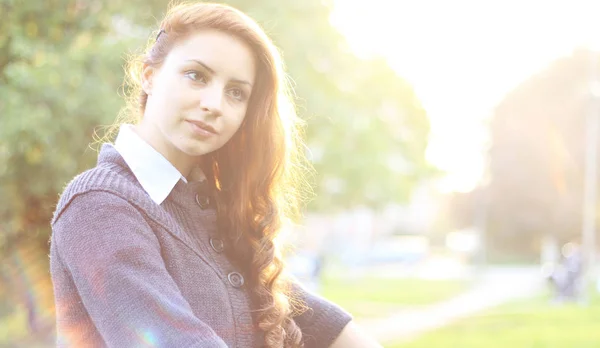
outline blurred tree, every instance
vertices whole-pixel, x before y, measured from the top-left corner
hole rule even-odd
[[[579,238],[581,231],[584,165],[585,125],[586,112],[590,106],[590,70],[591,58],[588,51],[575,51],[572,55],[558,60],[543,71],[525,81],[509,94],[497,107],[490,125],[492,141],[490,152],[490,173],[492,179],[489,186],[468,194],[471,206],[463,204],[455,207],[463,219],[474,221],[475,216],[469,212],[481,211],[475,206],[487,201],[487,242],[491,255],[511,255],[521,258],[535,258],[539,255],[540,239],[545,236],[554,236],[560,243]]]
[[[76,174],[94,165],[96,154],[88,147],[96,126],[111,124],[123,103],[118,93],[122,83],[124,57],[132,47],[143,47],[167,6],[167,1],[149,0],[115,1],[75,0],[58,0],[23,2],[0,0],[0,112],[2,119],[0,130],[0,194],[4,202],[0,207],[0,247],[9,245],[8,240],[34,236],[42,245],[46,244],[52,210],[63,187]],[[318,0],[282,3],[274,0],[248,1],[226,1],[246,12],[263,24],[283,51],[290,75],[295,81],[300,114],[308,120],[307,134],[311,157],[317,170],[317,198],[309,208],[321,210],[365,204],[376,207],[386,202],[406,199],[414,183],[431,171],[423,161],[428,129],[426,116],[409,86],[396,75],[384,61],[362,61],[352,55],[341,35],[329,23],[330,6]]]
[[[117,94],[122,78],[123,53],[135,42],[139,45],[145,40],[124,32],[121,18],[127,16],[150,17],[150,8],[145,1],[78,1],[60,0],[27,2],[0,0],[0,113],[2,120],[0,131],[0,196],[3,200],[0,210],[0,246],[7,246],[6,241],[12,238],[39,235],[39,241],[45,244],[51,213],[63,186],[77,173],[92,166],[95,157],[92,151],[86,151],[96,125],[111,123],[122,104]]]
[[[415,183],[433,174],[434,170],[425,163],[425,152],[429,131],[429,124],[425,112],[409,84],[397,76],[384,60],[361,60],[354,56],[342,35],[332,27],[329,21],[331,3],[323,0],[308,0],[282,5],[280,1],[270,0],[254,1],[234,0],[226,2],[241,9],[263,24],[283,53],[289,74],[294,81],[298,108],[301,116],[308,120],[307,141],[309,156],[317,170],[316,185],[317,199],[311,202],[310,209],[319,211],[350,208],[361,204],[377,208],[391,202],[403,202],[407,200]]]

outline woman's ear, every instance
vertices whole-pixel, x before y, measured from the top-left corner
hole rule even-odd
[[[142,77],[141,83],[142,81],[142,88],[147,95],[151,95],[152,93],[152,81],[154,77],[155,71],[154,67],[151,66],[145,63],[144,64],[141,79]]]

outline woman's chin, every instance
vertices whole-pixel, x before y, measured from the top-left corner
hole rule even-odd
[[[205,155],[214,151],[213,147],[205,146],[208,144],[191,144],[187,143],[189,144],[183,144],[182,146],[178,146],[179,150],[184,153],[188,156],[193,157],[200,157]]]

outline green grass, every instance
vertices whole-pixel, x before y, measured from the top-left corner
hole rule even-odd
[[[6,316],[0,317],[0,347],[9,344],[14,337],[21,337],[27,334],[26,326],[27,322],[26,313],[23,308],[18,308],[18,309]]]
[[[336,303],[347,310],[357,318],[378,317],[385,316],[403,308],[430,304],[451,298],[465,290],[469,285],[467,281],[461,280],[438,280],[408,279],[394,279],[370,277],[355,279],[346,279],[327,277],[323,280],[320,293],[326,298]]]
[[[392,348],[428,348],[445,347],[478,348],[484,347],[489,348],[595,348],[600,347],[600,297],[593,298],[589,306],[574,304],[554,305],[550,304],[549,298],[546,296],[512,303],[459,321],[449,326],[426,334],[411,342],[393,344],[385,347]]]
[[[38,313],[38,318],[39,322],[37,334],[33,334],[29,330],[27,310],[23,305],[15,305],[12,311],[4,313],[0,318],[0,347],[17,347],[40,348],[54,347],[54,338],[51,332],[54,325],[54,317],[49,317],[47,313],[42,314]]]

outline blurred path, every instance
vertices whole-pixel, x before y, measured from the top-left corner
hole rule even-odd
[[[367,332],[375,337],[382,344],[412,339],[422,333],[447,325],[456,320],[516,299],[534,296],[544,288],[544,279],[541,277],[539,267],[491,267],[478,276],[479,278],[470,290],[449,300],[415,309],[404,310],[385,318],[369,319],[359,321],[360,326]]]

